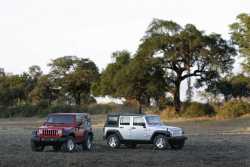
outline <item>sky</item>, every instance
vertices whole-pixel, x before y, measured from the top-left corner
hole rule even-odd
[[[215,32],[223,35],[224,38],[229,39],[229,30],[228,25],[234,22],[237,15],[243,12],[250,13],[250,0],[104,0],[106,1],[98,0],[0,0],[0,67],[5,69],[5,72],[20,73],[27,71],[28,67],[32,65],[39,65],[46,74],[49,71],[47,65],[51,60],[61,56],[72,55],[91,59],[95,62],[101,71],[111,62],[111,55],[114,51],[126,49],[133,53],[135,52],[148,26],[153,18],[172,20],[182,25],[189,23],[196,25],[199,29],[203,30],[207,33]],[[239,71],[239,62],[235,66],[235,71]]]

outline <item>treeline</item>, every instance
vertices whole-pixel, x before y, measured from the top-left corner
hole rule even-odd
[[[205,88],[203,95],[217,97],[224,96],[218,102],[222,100],[229,101],[247,99],[250,95],[250,80],[249,76],[250,68],[250,15],[242,14],[237,17],[237,21],[230,26],[231,30],[231,40],[227,41],[218,34],[208,34],[196,28],[195,25],[189,24],[182,26],[172,21],[154,19],[148,27],[146,32],[141,41],[135,54],[131,54],[128,50],[117,51],[112,54],[113,61],[100,73],[95,63],[91,60],[74,56],[65,56],[52,60],[49,64],[49,74],[44,74],[39,66],[32,66],[25,72],[19,75],[7,75],[2,72],[0,78],[0,100],[1,112],[6,112],[10,108],[22,106],[40,106],[41,110],[46,110],[49,112],[57,112],[47,109],[55,106],[69,106],[88,110],[86,106],[96,103],[94,96],[108,96],[125,99],[127,105],[137,106],[140,113],[143,107],[151,107],[152,105],[161,110],[169,106],[173,106],[176,113],[180,115],[185,112],[188,105],[192,100],[192,87]],[[238,75],[232,75],[233,65],[237,54],[236,45],[238,45],[240,54],[244,59],[243,66],[243,73]],[[188,84],[187,99],[184,106],[180,99],[180,86],[185,80]]]

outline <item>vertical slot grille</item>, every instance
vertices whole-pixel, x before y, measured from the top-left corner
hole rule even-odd
[[[43,132],[43,136],[58,136],[58,134],[57,130],[48,129],[44,129]]]

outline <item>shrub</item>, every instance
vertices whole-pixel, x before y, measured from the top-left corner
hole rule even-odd
[[[91,114],[104,114],[110,112],[112,112],[113,108],[111,105],[105,104],[92,104],[88,106],[88,108],[87,112]]]
[[[189,103],[184,103],[181,115],[185,117],[196,117],[211,116],[215,114],[215,111],[213,106],[209,104],[205,104],[196,102],[193,102]]]
[[[167,106],[164,110],[160,112],[160,115],[161,119],[165,120],[173,118],[177,118],[178,116],[178,114],[176,112],[174,107],[172,106]]]
[[[236,101],[232,101],[226,102],[224,103],[223,106],[220,107],[217,112],[218,117],[225,118],[232,118],[239,117],[243,115],[248,114],[250,113],[250,104],[246,102],[242,101],[234,100]]]
[[[104,114],[112,112],[136,112],[136,108],[126,105],[118,104],[109,103],[111,104],[93,104],[88,106],[88,110],[87,112],[91,114]]]

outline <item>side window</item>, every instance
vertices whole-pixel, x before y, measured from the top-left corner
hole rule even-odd
[[[145,121],[144,121],[143,117],[134,117],[133,120],[133,126],[144,126],[145,125]]]
[[[106,121],[107,125],[112,126],[118,126],[118,116],[109,116],[107,119],[107,123]]]
[[[128,116],[121,116],[120,119],[120,125],[130,125],[130,117]]]
[[[91,119],[87,116],[86,115],[83,119],[84,123],[82,123],[86,126],[84,127],[91,127]]]

